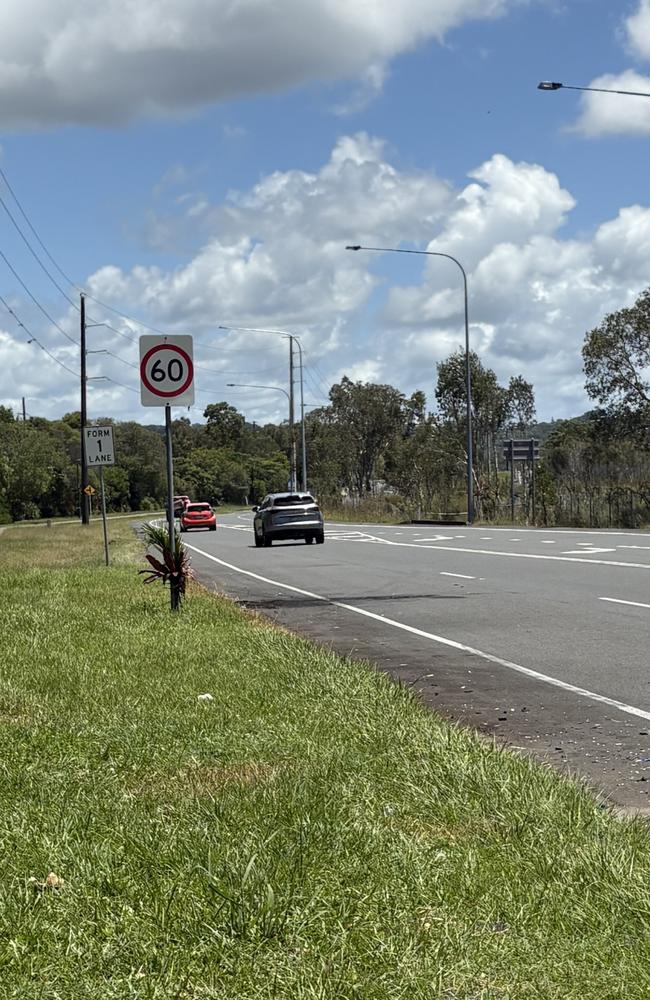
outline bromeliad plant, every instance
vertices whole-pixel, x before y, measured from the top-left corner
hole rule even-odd
[[[178,609],[185,595],[188,582],[193,576],[188,552],[178,534],[175,536],[173,549],[171,546],[168,528],[152,524],[146,524],[143,529],[144,538],[148,546],[158,550],[159,557],[150,553],[145,554],[151,567],[138,571],[142,574],[148,574],[144,582],[149,583],[159,580],[165,585],[169,582],[171,593],[171,602],[172,610]]]

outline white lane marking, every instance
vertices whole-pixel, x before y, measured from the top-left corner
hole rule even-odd
[[[622,530],[618,531],[608,530],[574,529],[528,528],[521,526],[519,532],[532,536],[542,534],[578,535],[584,537],[595,536],[615,536],[631,538],[642,538],[650,542],[650,532],[634,532]],[[346,522],[345,526],[372,528],[386,530],[396,526],[383,526],[377,523],[353,522]],[[512,532],[512,527],[494,527],[487,529],[496,532]],[[413,531],[422,530],[423,525],[407,525],[401,524],[400,529],[409,528]],[[481,530],[481,527],[474,528],[473,526],[458,523],[458,526],[467,527],[470,531]],[[325,522],[331,524],[340,524],[340,522]]]
[[[650,546],[632,545],[618,545],[617,548],[624,549],[649,550],[650,550]]]
[[[563,553],[563,555],[584,555],[604,553],[615,552],[616,548],[597,548],[593,547],[591,548],[585,548],[574,550],[570,550]]]
[[[650,563],[639,563],[620,561],[572,557],[565,555],[553,555],[457,547],[437,545],[434,550],[415,542],[399,542],[368,535],[355,540],[363,543],[374,542],[389,546],[417,548],[429,551],[445,551],[461,553],[550,561],[557,561],[626,568],[636,568],[644,570],[650,570]],[[336,541],[336,536],[325,533],[328,539]],[[580,549],[580,556],[584,556],[584,551]]]
[[[617,549],[595,549],[591,551],[583,549],[567,552],[560,555],[551,555],[456,547],[436,545],[434,550],[473,554],[553,561],[558,561],[620,567],[646,570],[650,570],[650,564],[642,564],[631,562],[585,558],[580,557],[606,552],[615,552]],[[409,542],[398,542],[372,535],[359,531],[340,532],[327,530],[326,536],[329,541],[353,541],[425,549],[430,547],[417,541]],[[238,526],[220,523],[220,527],[236,530],[243,530]],[[440,536],[440,540],[445,540],[448,536]]]
[[[556,541],[554,540],[543,540],[542,539],[541,544],[556,544]]]
[[[224,567],[257,580],[368,618],[469,654],[504,667],[539,681],[619,710],[627,714],[650,720],[650,713],[638,708],[578,686],[569,683],[453,640],[417,628],[358,607],[334,600],[279,581],[270,579],[222,560],[194,546],[187,544],[187,548]]]
[[[481,536],[479,540],[492,540],[492,536]]]
[[[464,579],[472,580],[477,579],[473,576],[461,574],[448,572],[440,572],[440,576],[441,575],[449,577],[454,577]]]
[[[544,533],[546,535],[550,534],[579,535],[586,537],[593,535],[616,536],[649,539],[650,532],[644,532],[634,533],[630,531],[612,531],[585,529],[567,529],[531,528],[521,527],[519,531],[531,535]],[[494,527],[488,530],[496,532],[507,532],[513,529],[505,527]]]
[[[600,597],[599,600],[607,602],[650,609],[650,604],[644,603],[611,598],[605,597]]]

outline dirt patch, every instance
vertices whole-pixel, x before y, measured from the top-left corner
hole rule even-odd
[[[139,778],[137,786],[129,790],[127,794],[152,796],[163,799],[212,796],[230,787],[245,787],[268,786],[287,770],[286,764],[273,764],[255,761],[244,761],[218,765],[207,765],[195,762],[174,773],[154,773]]]

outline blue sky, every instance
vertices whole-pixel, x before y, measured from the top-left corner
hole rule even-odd
[[[258,381],[286,387],[286,346],[279,337],[218,331],[219,324],[289,329],[303,337],[309,400],[318,402],[341,375],[394,383],[406,393],[421,388],[434,406],[435,366],[462,340],[462,297],[454,267],[410,257],[345,254],[346,241],[446,250],[462,259],[468,273],[473,344],[503,380],[520,373],[535,384],[540,419],[578,414],[589,406],[582,389],[580,347],[585,333],[610,310],[629,304],[647,284],[650,232],[648,177],[650,100],[573,92],[540,93],[538,80],[650,90],[650,1],[613,4],[600,0],[406,0],[358,0],[141,0],[136,20],[127,0],[4,0],[0,21],[0,165],[56,263],[78,284],[125,315],[171,332],[193,333],[200,366],[195,420],[210,400],[229,399],[252,419],[283,419],[281,393],[226,389],[226,381]],[[78,407],[78,390],[71,375],[40,351],[0,305],[0,395],[12,407],[26,394],[29,412],[52,417]],[[92,303],[93,320],[109,320],[124,337],[102,327],[92,335],[116,355],[93,356],[91,372],[116,380],[93,385],[91,414],[155,421],[160,415],[138,405],[135,343],[143,329]],[[0,212],[0,246],[36,299],[73,339],[79,319],[36,263],[4,212]],[[64,365],[76,369],[75,347],[49,323],[0,259],[0,293],[26,326]],[[1,180],[0,193],[23,227],[24,222]]]

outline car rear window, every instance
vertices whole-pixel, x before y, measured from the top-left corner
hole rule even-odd
[[[191,504],[186,507],[186,512],[207,512],[211,510],[210,504],[205,503],[199,504]]]
[[[274,499],[274,506],[280,506],[300,505],[309,504],[314,504],[315,500],[311,495],[288,494],[284,496],[279,496]]]

